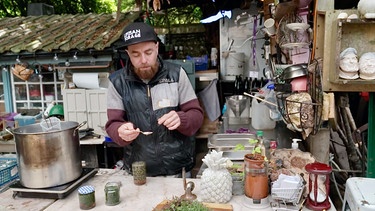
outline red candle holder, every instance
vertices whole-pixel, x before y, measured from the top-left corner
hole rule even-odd
[[[329,201],[329,192],[330,184],[329,175],[332,171],[332,168],[328,165],[323,163],[315,162],[316,163],[311,163],[306,165],[305,168],[306,170],[309,174],[309,183],[308,185],[309,189],[309,193],[306,200],[306,206],[308,209],[316,211],[327,210],[331,207],[331,205]],[[325,189],[325,196],[324,200],[319,200],[318,196],[319,188],[319,184],[318,178],[321,178],[323,181]]]

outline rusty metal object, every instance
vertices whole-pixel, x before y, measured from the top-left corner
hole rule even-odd
[[[195,185],[192,181],[186,182],[186,172],[184,167],[182,170],[183,184],[185,192],[180,198],[184,200],[194,201],[197,197],[196,195],[191,192],[195,189]]]

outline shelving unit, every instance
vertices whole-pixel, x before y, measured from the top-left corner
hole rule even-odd
[[[36,109],[45,110],[48,104],[53,101],[57,103],[63,103],[62,99],[61,88],[64,82],[58,78],[58,73],[54,71],[53,72],[43,73],[43,75],[33,74],[26,82],[20,79],[11,74],[12,88],[13,92],[12,95],[14,112],[19,112],[25,109]]]
[[[324,42],[323,45],[316,45],[319,46],[325,46],[321,49],[316,49],[316,57],[320,57],[324,58],[323,65],[323,90],[326,91],[349,92],[360,92],[362,91],[371,92],[375,91],[375,80],[364,80],[360,79],[350,80],[339,78],[338,72],[339,56],[340,52],[349,47],[352,47],[356,49],[359,57],[364,53],[369,52],[375,52],[375,47],[373,31],[375,30],[375,21],[359,20],[340,20],[336,18],[342,11],[349,15],[358,13],[358,10],[334,10],[319,13],[317,19],[317,35],[318,43]],[[322,41],[321,38],[325,38]]]
[[[324,58],[323,63],[323,76],[322,85],[323,91],[348,92],[370,92],[369,111],[368,118],[369,116],[368,128],[373,128],[375,124],[373,116],[374,115],[375,99],[375,80],[362,80],[358,79],[354,80],[346,80],[338,78],[338,54],[344,49],[348,47],[355,47],[359,56],[366,52],[375,52],[375,42],[373,33],[375,29],[375,21],[371,20],[341,20],[337,19],[338,15],[343,12],[347,13],[349,15],[354,14],[358,14],[358,10],[331,10],[333,11],[319,12],[317,18],[317,30],[316,34],[317,38],[317,44],[315,47],[316,53],[316,57]],[[374,170],[375,166],[374,160],[375,148],[374,144],[372,142],[375,136],[375,131],[369,129],[368,134],[367,169],[367,177],[374,178],[375,174]]]
[[[93,128],[96,133],[99,133],[103,130],[98,126],[104,126],[107,120],[107,103],[107,89],[91,89],[93,90],[85,89],[64,89],[62,93],[63,93],[64,103],[64,117],[66,121],[75,121],[80,123],[87,120],[87,128]]]

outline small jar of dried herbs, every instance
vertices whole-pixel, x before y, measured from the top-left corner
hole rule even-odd
[[[116,205],[120,203],[120,186],[119,182],[108,182],[105,186],[105,190],[104,188],[105,194],[105,204],[108,206],[112,206]]]
[[[80,209],[85,210],[87,210],[95,207],[96,206],[95,197],[95,188],[92,186],[89,185],[85,186],[81,186],[78,190],[79,201]]]

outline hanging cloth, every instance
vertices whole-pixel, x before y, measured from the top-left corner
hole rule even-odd
[[[210,121],[215,121],[221,115],[220,106],[217,89],[217,79],[213,79],[208,86],[197,94],[199,98],[203,105],[206,114]]]

